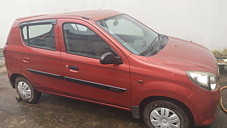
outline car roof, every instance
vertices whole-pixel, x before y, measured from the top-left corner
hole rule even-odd
[[[71,12],[55,14],[50,14],[38,15],[26,17],[20,18],[17,19],[17,21],[23,22],[36,20],[49,19],[67,18],[81,18],[90,19],[96,21],[107,18],[113,16],[117,15],[122,14],[121,12],[109,10],[91,10],[89,11],[83,11]]]

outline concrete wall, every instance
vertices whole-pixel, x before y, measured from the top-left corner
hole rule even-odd
[[[211,50],[215,49],[220,50],[227,48],[227,0],[0,0],[0,7],[1,18],[0,27],[0,48],[3,47],[6,41],[8,33],[13,22],[17,17],[21,17],[33,15],[66,12],[70,11],[89,10],[105,9],[121,11],[126,13],[132,16],[141,21],[149,26],[154,30],[160,33],[164,34],[199,43],[205,46]]]

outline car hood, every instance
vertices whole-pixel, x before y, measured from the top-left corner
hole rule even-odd
[[[198,44],[191,42],[175,38],[171,37],[167,37],[169,38],[169,40],[167,44],[160,52],[153,56],[147,57],[150,62],[160,64],[158,65],[163,65],[174,68],[191,71],[204,71],[208,72],[217,73],[218,69],[217,62],[213,54],[206,48]]]

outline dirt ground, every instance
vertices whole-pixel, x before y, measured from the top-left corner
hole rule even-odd
[[[131,113],[126,111],[114,108],[81,101],[49,94],[42,94],[41,98],[37,104],[28,104],[23,101],[19,102],[15,99],[16,93],[14,89],[10,85],[8,81],[7,73],[4,64],[4,60],[0,60],[0,128],[50,128],[112,128],[144,128],[143,120],[133,119]],[[222,111],[220,107],[219,108],[218,115],[215,121],[211,125],[206,128],[227,128],[227,114]],[[221,86],[227,86],[227,74],[222,73],[221,76]],[[227,90],[224,90],[222,93],[224,101],[224,104],[227,108]],[[206,127],[196,127],[199,128],[204,128]]]

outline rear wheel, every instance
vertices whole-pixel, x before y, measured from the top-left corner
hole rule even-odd
[[[18,77],[17,79],[16,77],[15,88],[17,93],[21,99],[28,103],[35,103],[40,99],[41,95],[41,93],[36,90],[33,86],[29,80],[24,77]]]
[[[143,114],[143,118],[146,125],[150,128],[189,128],[190,126],[189,119],[186,114],[183,110],[183,108],[181,108],[175,104],[171,102],[162,100],[158,100],[150,103],[144,108]]]

